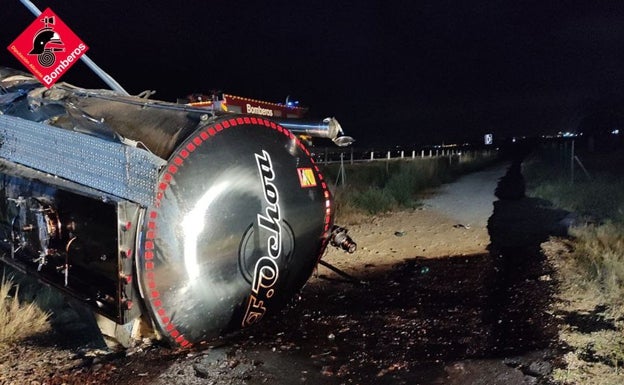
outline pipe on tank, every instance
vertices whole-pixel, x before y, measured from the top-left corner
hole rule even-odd
[[[343,136],[343,131],[339,122],[334,118],[327,117],[321,121],[309,121],[297,119],[273,119],[296,135],[308,135],[314,137],[331,139],[337,146],[347,146],[354,142],[353,138],[347,136]]]
[[[296,119],[274,119],[282,126],[295,134],[303,134],[315,137],[334,139],[343,133],[341,126],[335,118],[331,118],[327,117],[321,121],[311,121]]]

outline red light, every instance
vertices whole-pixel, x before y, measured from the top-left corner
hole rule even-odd
[[[126,275],[122,274],[121,277],[123,283],[126,284],[130,284],[132,280],[132,276],[128,275]]]

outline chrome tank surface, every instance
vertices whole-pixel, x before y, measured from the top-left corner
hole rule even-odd
[[[279,308],[300,289],[309,277],[326,245],[331,225],[331,203],[327,186],[307,150],[293,134],[271,121],[257,117],[241,116],[234,118],[223,118],[197,129],[173,153],[160,176],[155,204],[147,210],[142,228],[137,266],[139,282],[149,312],[160,330],[172,341],[184,346],[257,323],[269,312]]]

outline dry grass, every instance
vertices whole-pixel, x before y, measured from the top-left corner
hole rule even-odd
[[[0,311],[0,345],[5,344],[9,344],[38,334],[46,331],[50,329],[49,318],[50,314],[41,310],[35,303],[27,303],[19,299],[19,285],[15,284],[12,279],[3,275],[0,285],[0,304],[3,308]]]
[[[566,314],[584,320],[586,330],[579,329],[578,322],[562,322],[559,334],[560,341],[568,348],[562,360],[565,365],[554,369],[551,383],[561,385],[618,385],[622,383],[622,366],[624,362],[624,321],[613,313],[613,306],[604,306],[609,303],[608,293],[598,284],[598,280],[592,277],[583,266],[585,262],[579,263],[578,249],[574,249],[578,239],[574,240],[554,239],[542,245],[545,253],[552,265],[556,267],[556,275],[559,282],[559,300],[554,305],[554,311],[559,314]],[[582,234],[584,229],[577,229]]]
[[[624,316],[624,225],[609,222],[604,224],[579,227],[571,229],[571,234],[575,237],[573,257],[578,273],[576,277],[579,286],[583,287],[587,290],[589,295],[599,297],[603,303],[609,304],[610,311],[615,319]]]

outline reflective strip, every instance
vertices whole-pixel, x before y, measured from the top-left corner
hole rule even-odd
[[[121,143],[7,115],[0,115],[0,157],[13,162],[72,181],[115,196],[147,206],[152,205],[155,199],[159,170],[167,162],[145,150],[128,146]]]

